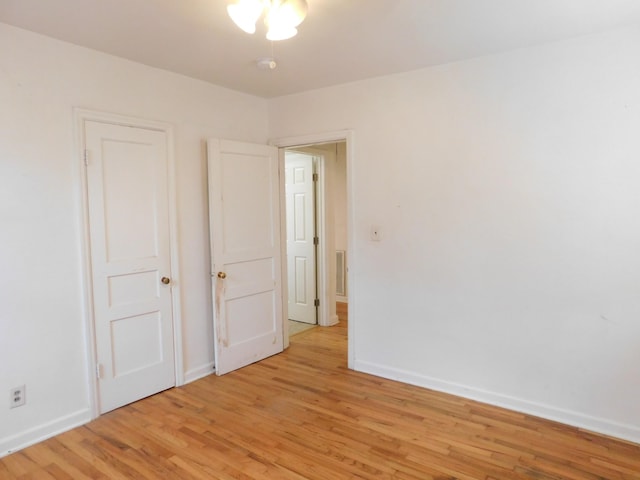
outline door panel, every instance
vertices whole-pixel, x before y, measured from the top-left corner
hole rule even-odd
[[[280,254],[280,206],[278,152],[274,147],[213,139],[208,142],[210,222],[212,267],[214,295],[214,324],[216,373],[220,375],[280,352],[283,348],[283,329]]]
[[[313,241],[316,234],[315,203],[315,196],[313,176],[314,171],[312,155],[292,152],[285,152],[285,176],[287,224],[287,255],[288,277],[288,315],[291,320],[313,324],[317,323],[317,309],[315,305],[316,293],[316,246]]]
[[[249,296],[230,299],[226,300],[226,308],[227,318],[232,318],[236,321],[227,323],[228,337],[229,346],[238,346],[243,344],[247,348],[251,340],[258,337],[272,333],[273,329],[273,313],[275,304],[273,291],[264,291]]]
[[[132,373],[161,362],[163,357],[161,320],[158,310],[150,313],[122,318],[111,322],[111,342],[113,350],[113,375],[117,378]]]
[[[175,385],[172,308],[170,286],[162,283],[161,277],[170,278],[170,258],[167,174],[167,141],[165,132],[87,120],[85,124],[85,142],[87,157],[87,186],[96,349],[100,373],[98,384],[100,409],[103,413]]]

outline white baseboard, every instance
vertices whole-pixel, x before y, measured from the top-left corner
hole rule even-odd
[[[335,315],[331,315],[328,319],[328,323],[324,326],[331,326],[335,325],[339,323],[339,318],[337,314],[333,314]]]
[[[9,437],[0,438],[0,458],[69,430],[78,426],[88,423],[92,418],[90,409],[85,409],[74,413]],[[184,384],[189,383],[214,373],[214,368],[213,361],[203,366],[187,371],[184,376]]]
[[[190,383],[199,379],[207,376],[215,372],[215,368],[213,362],[210,362],[205,365],[195,368],[185,372],[184,377],[184,384]]]
[[[336,302],[343,303],[348,303],[348,297],[344,296],[342,296],[336,295]]]
[[[90,409],[84,409],[79,411],[11,436],[0,439],[0,458],[32,445],[79,426],[87,423],[92,420]]]
[[[614,421],[587,415],[506,395],[500,394],[441,380],[399,369],[391,368],[369,362],[356,360],[354,364],[354,369],[361,372],[426,388],[493,405],[522,413],[539,417],[586,430],[610,436],[640,444],[640,426],[621,424]]]

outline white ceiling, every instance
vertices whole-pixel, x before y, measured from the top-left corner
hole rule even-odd
[[[0,0],[0,21],[73,43],[259,96],[272,97],[388,74],[396,73],[596,32],[620,25],[640,22],[640,0],[309,0],[309,15],[301,26],[297,37],[273,44],[273,52],[279,67],[273,71],[260,71],[255,64],[256,59],[271,55],[272,45],[264,37],[265,29],[261,24],[253,37],[239,30],[226,15],[227,0]]]

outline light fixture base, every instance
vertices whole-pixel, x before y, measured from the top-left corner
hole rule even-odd
[[[272,70],[276,69],[277,65],[276,60],[272,57],[264,57],[266,58],[261,58],[256,61],[256,63],[257,67],[261,70]]]

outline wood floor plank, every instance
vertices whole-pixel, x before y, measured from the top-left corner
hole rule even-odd
[[[210,376],[180,388],[172,389],[108,413],[91,423],[0,459],[0,479],[58,479],[110,479],[329,480],[352,479],[457,480],[640,480],[640,446],[508,410],[348,370],[346,366],[347,330],[346,305],[339,304],[337,310],[342,322],[338,326],[308,330],[293,337],[288,351],[222,377]]]

